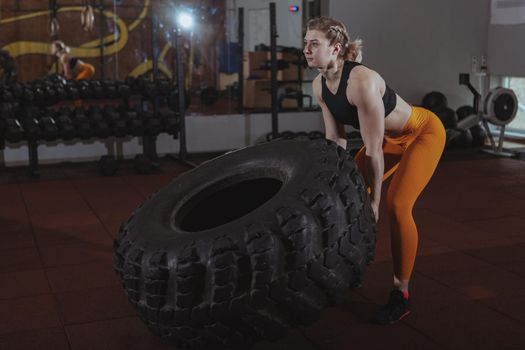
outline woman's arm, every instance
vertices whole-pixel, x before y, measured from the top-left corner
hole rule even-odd
[[[346,149],[347,141],[346,136],[346,132],[344,128],[344,125],[336,121],[322,98],[321,89],[321,75],[318,75],[313,82],[313,91],[316,98],[322,111],[323,118],[325,129],[325,138],[331,140],[335,142],[340,146]]]
[[[72,79],[72,74],[69,63],[69,56],[65,54],[61,56],[60,60],[62,64],[64,71],[64,75],[66,79]]]
[[[360,72],[356,79],[352,79],[352,82],[347,89],[347,98],[357,107],[359,119],[361,135],[365,146],[365,178],[371,189],[370,193],[372,206],[377,222],[379,206],[381,195],[382,179],[384,171],[384,157],[382,148],[384,136],[384,107],[380,90],[381,82],[381,78],[373,72]]]

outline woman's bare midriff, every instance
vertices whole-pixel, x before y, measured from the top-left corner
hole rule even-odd
[[[398,95],[396,95],[396,106],[394,110],[385,118],[385,136],[395,136],[401,132],[408,121],[412,112],[412,107]]]

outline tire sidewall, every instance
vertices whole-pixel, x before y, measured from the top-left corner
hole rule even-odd
[[[273,213],[280,207],[296,202],[300,191],[319,173],[319,167],[314,165],[320,163],[327,150],[326,144],[331,141],[321,140],[316,141],[306,140],[277,140],[268,143],[237,150],[211,160],[183,174],[153,195],[140,207],[135,212],[128,224],[130,238],[146,249],[163,249],[167,251],[176,251],[190,244],[209,241],[227,232],[233,234],[242,234],[244,226],[263,221],[265,217],[273,217]],[[262,177],[278,178],[283,183],[279,191],[270,199],[249,213],[222,225],[197,232],[189,232],[181,229],[175,219],[185,204],[211,187],[220,189],[247,180]],[[227,198],[223,204],[228,205]]]

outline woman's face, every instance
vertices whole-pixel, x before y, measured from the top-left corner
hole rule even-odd
[[[330,46],[328,40],[323,32],[316,30],[308,30],[304,38],[304,47],[303,52],[308,63],[308,66],[312,68],[325,67],[335,60],[336,60],[340,49],[340,45]]]

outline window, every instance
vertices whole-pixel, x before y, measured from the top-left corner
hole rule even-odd
[[[513,131],[525,134],[525,78],[521,77],[510,77],[506,79],[506,86],[514,91],[517,97],[519,104],[518,112],[515,118],[507,127]]]

